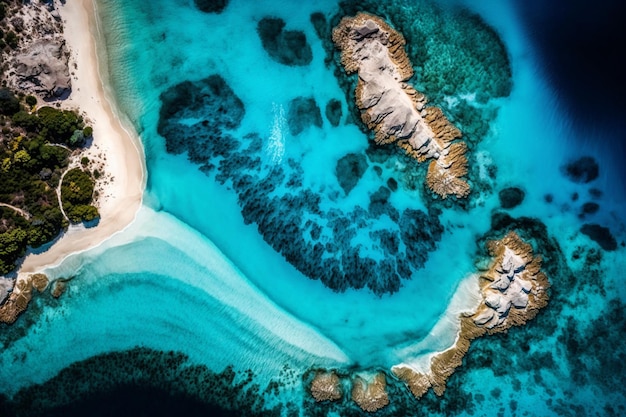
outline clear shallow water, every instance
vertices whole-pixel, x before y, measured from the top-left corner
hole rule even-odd
[[[164,140],[157,132],[161,93],[177,83],[219,73],[242,101],[246,115],[232,135],[237,138],[256,131],[263,142],[261,156],[263,165],[287,167],[289,158],[297,159],[306,174],[302,187],[333,195],[339,192],[334,171],[338,159],[349,152],[364,152],[369,140],[354,124],[344,122],[350,105],[331,69],[324,65],[325,51],[308,18],[312,12],[335,13],[335,3],[232,2],[220,16],[199,13],[190,2],[115,2],[99,6],[109,45],[109,71],[120,106],[139,129],[145,148],[149,175],[146,203],[133,227],[98,249],[71,258],[50,274],[54,277],[76,275],[69,292],[56,307],[45,307],[30,329],[3,353],[0,379],[7,395],[34,383],[42,383],[72,363],[100,354],[141,346],[157,350],[185,352],[191,363],[203,364],[216,373],[232,364],[237,371],[253,370],[260,386],[278,378],[285,364],[300,373],[312,366],[388,369],[391,365],[447,347],[454,339],[454,324],[445,313],[458,285],[474,270],[475,240],[489,229],[491,213],[499,206],[497,191],[505,186],[519,186],[527,193],[523,204],[510,211],[510,215],[538,217],[556,238],[579,281],[566,290],[556,287],[553,302],[535,323],[503,335],[478,341],[443,399],[428,398],[411,406],[445,414],[501,414],[563,415],[571,404],[587,411],[597,405],[599,415],[608,414],[606,403],[618,408],[625,401],[618,389],[613,397],[604,393],[595,371],[610,360],[588,365],[589,380],[575,378],[576,359],[594,362],[594,355],[574,345],[594,336],[592,327],[608,327],[610,333],[624,330],[600,320],[610,299],[623,297],[616,288],[625,263],[624,248],[605,254],[601,264],[571,258],[576,249],[598,247],[579,232],[581,204],[591,200],[589,188],[602,190],[601,211],[585,220],[609,226],[620,242],[624,239],[623,219],[625,196],[620,191],[618,168],[603,163],[604,147],[578,136],[541,73],[539,60],[525,36],[512,7],[505,3],[491,4],[476,11],[501,34],[511,61],[514,85],[510,96],[492,101],[500,110],[475,152],[498,167],[494,193],[483,192],[467,212],[457,208],[445,208],[439,219],[445,231],[424,266],[397,293],[380,297],[365,289],[337,293],[303,275],[263,240],[254,223],[245,225],[234,190],[215,181],[215,173],[205,175],[183,155],[167,154]],[[273,61],[264,50],[256,30],[258,20],[266,16],[282,17],[290,28],[304,31],[314,56],[309,66],[291,68]],[[322,125],[309,127],[296,137],[289,133],[286,119],[290,100],[300,96],[313,97],[322,110]],[[569,158],[592,154],[601,163],[600,178],[587,185],[573,184],[559,170]],[[325,198],[321,207],[368,206],[368,193],[385,184],[370,167],[347,198]],[[268,407],[279,402],[307,403],[300,378],[294,378],[278,396],[266,395]],[[420,192],[402,189],[389,199],[396,208],[426,209]],[[333,127],[323,113],[326,101],[340,99],[344,115],[340,127]],[[381,164],[385,174],[396,175],[406,167]],[[596,282],[589,284],[593,269],[601,268]],[[367,244],[367,233],[355,237]]]

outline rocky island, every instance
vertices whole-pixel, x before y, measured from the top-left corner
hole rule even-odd
[[[522,325],[536,316],[539,310],[547,305],[549,282],[546,276],[541,270],[541,256],[534,256],[531,245],[525,242],[514,232],[509,232],[505,237],[488,243],[488,250],[493,259],[489,269],[479,275],[479,283],[482,299],[475,312],[459,317],[460,329],[455,345],[431,358],[430,372],[422,373],[408,365],[402,364],[392,368],[392,372],[406,383],[413,394],[419,399],[431,386],[437,395],[443,395],[447,378],[462,364],[462,359],[469,349],[471,340],[487,334],[502,332],[513,326]]]
[[[379,145],[395,143],[420,162],[430,160],[426,182],[429,188],[443,199],[453,195],[460,199],[469,195],[470,187],[463,177],[467,174],[466,143],[458,140],[461,136],[461,131],[449,122],[440,108],[426,105],[426,97],[405,82],[413,76],[413,69],[404,48],[406,42],[402,36],[379,17],[365,13],[360,13],[353,17],[344,17],[333,31],[332,40],[341,51],[341,62],[347,73],[358,73],[358,82],[355,93],[356,106],[361,110],[361,119],[375,133],[375,142]]]

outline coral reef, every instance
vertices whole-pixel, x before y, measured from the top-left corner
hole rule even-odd
[[[60,415],[67,416],[93,415],[96,409],[98,415],[161,415],[213,416],[226,415],[255,416],[280,415],[282,410],[293,406],[289,403],[282,403],[273,407],[264,402],[262,388],[253,382],[254,374],[250,371],[234,371],[230,366],[219,372],[212,371],[205,366],[192,363],[185,354],[171,351],[161,351],[137,347],[129,350],[101,354],[72,364],[47,381],[22,389],[5,404],[9,411],[6,416],[17,415],[28,417]],[[0,395],[0,412],[3,404]]]
[[[407,365],[399,365],[392,368],[393,373],[399,378],[405,381],[412,393],[418,398],[424,395],[431,386],[437,395],[442,395],[446,387],[446,381],[461,364],[472,340],[486,334],[502,332],[513,326],[519,326],[534,318],[540,309],[546,306],[549,298],[547,291],[550,285],[546,276],[541,270],[541,257],[533,256],[532,246],[521,239],[516,233],[511,231],[504,238],[488,242],[488,249],[493,261],[489,269],[480,275],[480,286],[483,299],[474,313],[460,316],[460,330],[454,346],[434,356],[431,360],[429,373],[425,374],[419,372]]]
[[[258,134],[230,135],[244,116],[244,105],[220,75],[212,75],[206,79],[194,82],[186,81],[171,87],[160,95],[163,103],[157,131],[165,138],[166,149],[173,154],[187,153],[187,157],[199,166],[200,170],[236,193],[245,224],[255,223],[266,242],[307,277],[320,280],[324,285],[338,292],[351,288],[368,288],[377,295],[396,292],[401,286],[401,280],[410,279],[424,264],[444,232],[436,210],[424,211],[407,208],[400,211],[389,203],[390,189],[365,182],[364,187],[353,188],[369,168],[364,152],[348,154],[339,158],[336,167],[337,181],[313,187],[302,186],[311,181],[299,160],[289,156],[279,165],[265,165],[264,140]],[[367,209],[350,201],[346,205],[344,198],[347,193],[354,193],[358,190],[363,200],[370,202]],[[356,244],[354,237],[359,233],[369,235],[368,245]]]
[[[462,142],[453,142],[461,137],[461,132],[447,120],[440,108],[426,106],[426,97],[405,82],[413,75],[412,67],[404,49],[405,39],[377,16],[359,12],[355,17],[345,17],[333,31],[333,42],[341,51],[341,63],[347,73],[358,72],[358,81],[355,92],[356,105],[361,111],[361,117],[366,126],[374,132],[375,142],[379,145],[395,142],[409,154],[421,162],[431,159],[426,182],[429,188],[443,199],[453,194],[458,198],[466,197],[470,191],[469,185],[463,178],[467,173],[466,145]]]
[[[363,410],[367,412],[375,412],[389,404],[389,398],[386,389],[386,378],[384,373],[378,372],[371,381],[367,381],[363,378],[359,376],[355,377],[353,381],[352,394],[352,400]]]
[[[32,290],[35,289],[39,292],[44,291],[48,284],[48,279],[45,274],[37,273],[38,274],[19,275],[12,292],[2,305],[0,305],[0,323],[13,324],[17,318],[27,307],[32,297]]]
[[[328,372],[324,371],[318,371],[313,379],[310,389],[312,395],[316,401],[335,401],[340,399],[343,395],[343,391],[340,380],[337,374],[333,371]]]
[[[284,30],[286,24],[283,19],[271,17],[265,17],[258,22],[257,31],[261,39],[263,47],[272,59],[279,63],[290,66],[304,66],[309,65],[312,60],[312,50],[306,38],[304,32],[292,30]]]

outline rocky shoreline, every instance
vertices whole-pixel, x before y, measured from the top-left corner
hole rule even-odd
[[[426,105],[426,97],[405,82],[413,75],[412,67],[404,48],[406,40],[379,17],[365,13],[359,13],[353,17],[344,17],[333,31],[332,40],[341,52],[341,63],[347,73],[358,73],[358,81],[355,92],[356,105],[360,109],[363,122],[373,131],[376,145],[395,143],[420,162],[430,161],[426,182],[431,191],[444,199],[453,195],[459,198],[468,197],[471,188],[464,177],[467,173],[466,143],[458,140],[461,136],[461,131],[449,122],[440,108]]]
[[[542,256],[534,255],[532,246],[520,238],[514,231],[510,231],[502,239],[489,241],[487,247],[492,260],[488,268],[476,275],[483,299],[473,312],[459,315],[460,329],[454,345],[448,349],[437,354],[431,358],[429,372],[423,373],[408,364],[402,364],[392,367],[391,373],[400,380],[404,382],[414,396],[419,400],[431,387],[437,396],[442,396],[446,388],[446,381],[462,363],[463,358],[469,349],[471,341],[485,335],[503,332],[514,326],[520,326],[533,319],[548,302],[550,284],[546,275],[541,270]],[[374,412],[389,404],[385,374],[380,372],[368,381],[357,375],[349,379],[352,386],[351,398],[363,411]],[[343,395],[342,381],[334,370],[320,370],[315,375],[310,387],[311,393],[316,401],[335,401],[341,399]]]
[[[511,231],[501,239],[488,242],[487,246],[493,260],[489,268],[479,276],[482,301],[474,313],[460,316],[460,331],[454,346],[431,359],[430,372],[426,374],[419,372],[407,365],[399,365],[392,368],[392,372],[405,382],[415,397],[420,398],[432,387],[437,395],[441,396],[445,390],[447,380],[457,367],[461,366],[463,357],[468,351],[471,341],[486,334],[502,333],[511,327],[523,325],[537,315],[538,311],[547,305],[549,297],[548,292],[550,285],[547,277],[541,270],[541,257],[534,255],[531,245],[523,241],[515,232]]]

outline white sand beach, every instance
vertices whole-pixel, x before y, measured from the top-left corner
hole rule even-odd
[[[98,34],[93,0],[71,0],[58,8],[63,21],[66,44],[71,54],[69,64],[72,80],[72,92],[70,97],[62,103],[62,107],[79,109],[93,128],[93,143],[85,155],[102,163],[106,179],[96,186],[101,189],[98,204],[101,217],[99,224],[93,228],[72,227],[55,243],[45,252],[38,254],[29,254],[24,261],[19,273],[28,273],[37,272],[58,264],[70,254],[86,250],[99,244],[115,233],[122,230],[132,222],[141,204],[146,176],[143,149],[139,138],[131,127],[124,126],[116,115],[110,98],[106,96],[105,91],[98,67],[98,57],[96,53]]]

